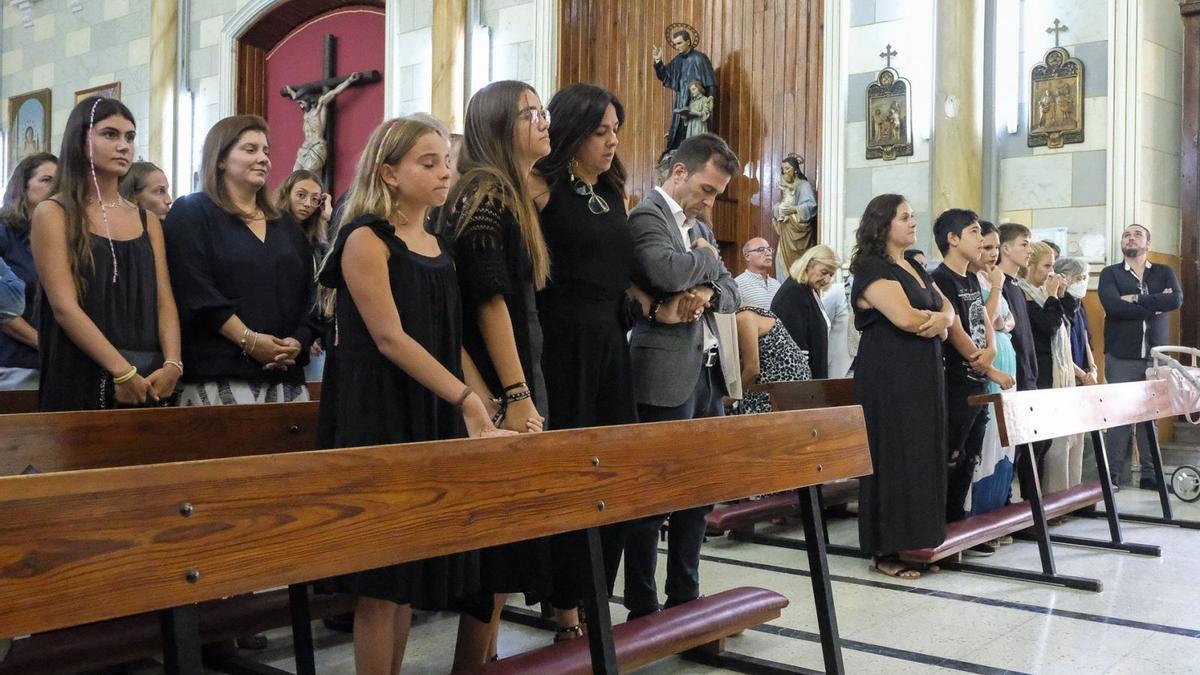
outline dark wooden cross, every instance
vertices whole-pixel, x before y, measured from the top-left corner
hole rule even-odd
[[[899,53],[892,49],[892,45],[887,44],[884,52],[881,52],[879,56],[886,59],[887,68],[891,67],[891,59]]]
[[[322,79],[284,88],[280,92],[281,96],[309,101],[312,106],[319,97],[343,83],[353,75],[357,75],[357,80],[350,85],[356,86],[380,82],[382,78],[378,70],[365,71],[342,76],[336,76],[336,57],[337,37],[328,33],[324,38],[324,51]],[[336,124],[336,107],[331,99],[326,105],[324,131],[323,135],[326,147],[326,159],[322,168],[322,176],[325,190],[332,195],[334,190],[333,181],[336,155],[334,143]]]
[[[1060,46],[1060,34],[1068,30],[1069,26],[1062,24],[1058,18],[1056,18],[1052,27],[1047,28],[1045,32],[1054,35],[1055,45],[1056,48]]]

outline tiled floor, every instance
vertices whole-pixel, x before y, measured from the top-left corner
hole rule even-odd
[[[1054,549],[1060,573],[1102,579],[1104,592],[1093,593],[974,574],[945,572],[912,582],[897,581],[869,571],[865,560],[836,556],[829,557],[846,669],[851,673],[1120,673],[1135,674],[1200,673],[1200,530],[1124,523],[1123,530],[1127,541],[1162,545],[1163,557],[1151,558],[1059,545]],[[703,591],[709,594],[735,586],[758,585],[784,593],[792,602],[777,622],[728,640],[729,650],[783,663],[820,669],[820,646],[809,637],[817,631],[804,552],[713,538],[704,546]],[[445,673],[449,669],[457,618],[452,614],[431,615],[414,628],[405,662],[405,673]],[[353,674],[352,649],[347,635],[320,632],[317,670],[324,675]],[[550,642],[546,633],[506,622],[501,637],[501,656]],[[1016,542],[982,563],[1034,569],[1039,565],[1034,543]],[[1117,496],[1123,512],[1156,514],[1159,502],[1153,493],[1128,488]],[[727,672],[672,658],[639,671],[656,675]],[[1054,528],[1054,532],[1099,538],[1107,535],[1106,521],[1080,518]],[[272,647],[262,659],[288,669],[290,643],[286,630],[272,633]],[[838,543],[855,544],[857,527],[852,519],[831,522],[831,539]],[[1177,517],[1200,520],[1200,505],[1171,500]],[[799,538],[799,526],[762,528],[776,534]],[[614,618],[621,620],[625,612],[614,604]]]

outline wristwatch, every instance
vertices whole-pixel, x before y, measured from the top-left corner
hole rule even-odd
[[[657,298],[651,305],[647,318],[650,323],[656,323],[656,317],[658,312],[661,308],[663,304],[663,300]]]

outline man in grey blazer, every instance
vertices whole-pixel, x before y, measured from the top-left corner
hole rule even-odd
[[[635,244],[633,282],[656,299],[647,316],[637,315],[629,342],[639,420],[645,422],[722,416],[722,398],[727,392],[721,365],[726,356],[720,343],[714,312],[733,313],[739,307],[739,288],[721,260],[712,230],[697,218],[711,209],[716,198],[741,169],[736,155],[718,135],[702,134],[688,138],[674,152],[669,176],[630,213],[629,224]],[[671,515],[666,585],[667,607],[690,601],[699,596],[698,564],[708,506],[635,521],[625,527],[625,605],[633,619],[659,610],[655,577],[658,530],[666,515]],[[667,324],[656,321],[660,305],[679,293],[685,294],[678,316],[700,318],[682,323]]]

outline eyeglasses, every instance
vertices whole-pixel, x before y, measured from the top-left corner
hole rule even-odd
[[[589,197],[588,202],[588,207],[590,212],[595,215],[600,215],[609,212],[610,207],[606,200],[596,194],[593,187],[584,181],[575,178],[572,173],[572,188],[577,195]]]
[[[519,113],[519,118],[527,120],[534,126],[538,126],[540,120],[544,120],[546,125],[549,126],[551,122],[551,114],[547,109],[529,108]]]
[[[774,254],[774,249],[769,246],[758,247],[758,248],[750,249],[747,253]]]

